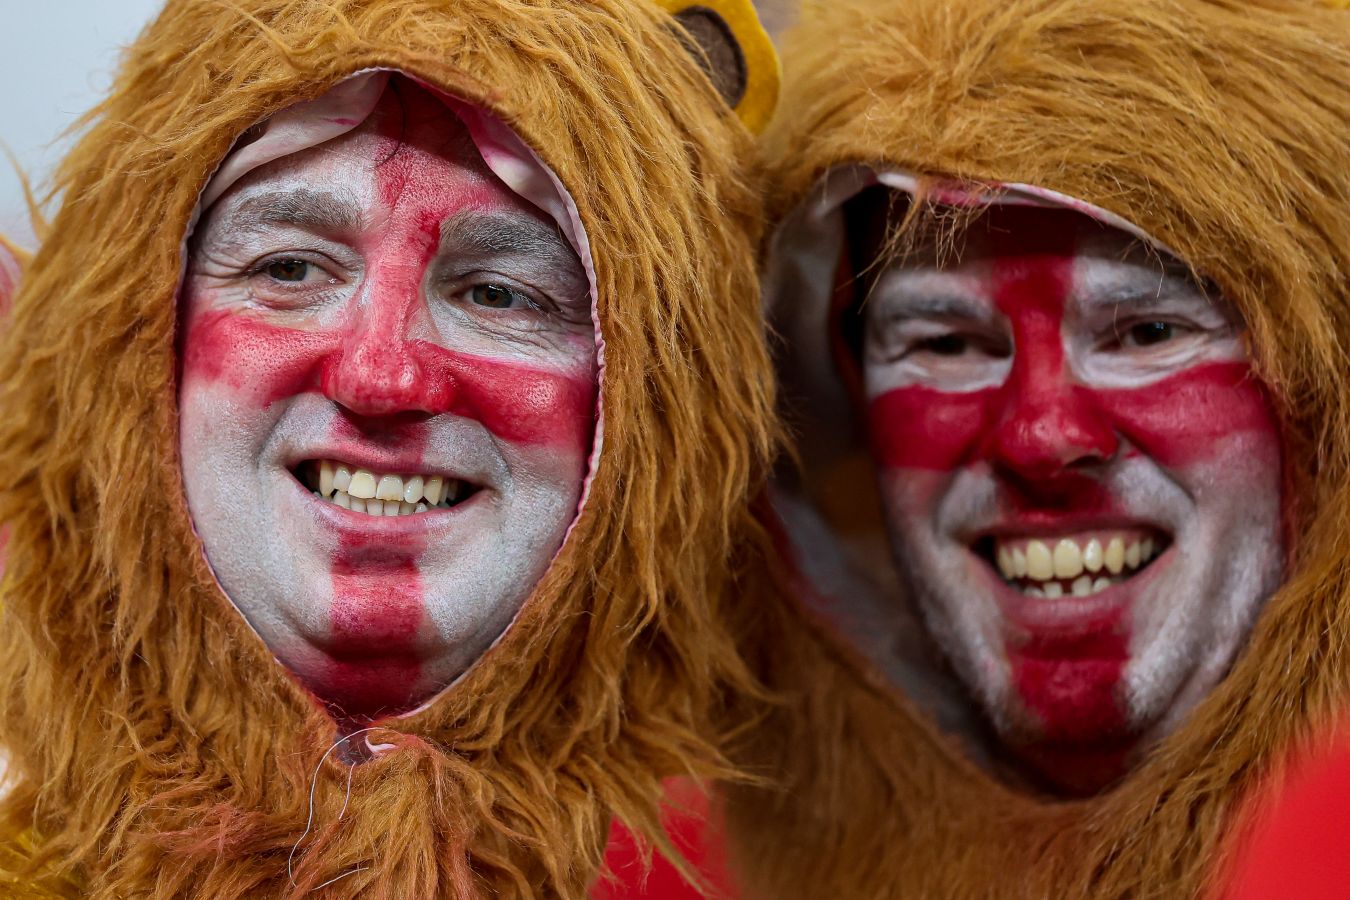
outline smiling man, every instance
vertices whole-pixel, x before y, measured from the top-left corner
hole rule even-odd
[[[761,677],[790,702],[744,730],[733,754],[740,764],[780,775],[775,789],[728,788],[726,809],[733,867],[748,897],[1209,897],[1237,804],[1294,742],[1350,704],[1347,525],[1350,310],[1350,14],[1339,0],[1275,0],[1247,5],[1199,0],[838,0],[808,5],[784,45],[786,114],[765,135],[774,229],[765,282],[797,457],[776,475],[772,508],[784,576],[757,596],[758,621],[745,632]]]
[[[1222,677],[1261,606],[1282,578],[1281,445],[1273,409],[1251,369],[1239,315],[1154,244],[1069,207],[994,204],[951,239],[957,244],[940,254],[933,239],[893,259],[863,259],[869,282],[860,293],[865,416],[899,575],[949,660],[1000,736],[1039,781],[1070,792],[1095,791],[1119,777],[1136,753],[1170,731]],[[901,202],[888,219],[856,222],[855,241],[876,246],[909,205]],[[958,185],[935,191],[949,200],[964,198]]]
[[[271,162],[235,182],[210,208],[194,236],[183,300],[182,448],[188,504],[217,578],[268,646],[351,729],[385,713],[405,713],[450,683],[501,634],[558,549],[577,508],[592,442],[597,367],[587,274],[555,222],[505,186],[483,160],[463,123],[425,88],[397,79],[389,84],[362,125],[342,136]]]
[[[765,564],[747,499],[764,481],[776,426],[754,260],[762,211],[751,183],[752,137],[774,103],[777,61],[747,2],[504,0],[174,0],[129,50],[111,91],[57,175],[60,203],[0,330],[1,525],[9,536],[0,593],[0,746],[10,779],[0,797],[0,893],[6,896],[480,898],[585,897],[600,871],[613,822],[658,840],[665,778],[725,773],[715,718],[728,696],[755,692],[725,618],[743,569]]]

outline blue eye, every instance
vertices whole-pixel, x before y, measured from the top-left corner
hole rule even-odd
[[[473,287],[470,294],[472,300],[476,305],[497,309],[508,309],[514,306],[519,298],[516,292],[499,285],[487,284],[481,284]]]
[[[310,264],[304,260],[294,259],[282,259],[271,262],[265,267],[265,271],[268,276],[277,281],[291,283],[297,283],[305,281],[310,272]]]

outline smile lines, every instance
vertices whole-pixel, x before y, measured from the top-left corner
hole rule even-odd
[[[370,515],[390,517],[412,515],[453,507],[472,493],[471,487],[462,480],[437,476],[381,474],[333,460],[320,460],[304,465],[304,481],[317,496],[345,509]]]
[[[1130,530],[1104,533],[1070,535],[1054,538],[996,538],[994,542],[994,560],[1003,578],[1027,596],[1053,598],[1069,595],[1079,597],[1090,596],[1129,579],[1162,552],[1164,542],[1143,531]]]

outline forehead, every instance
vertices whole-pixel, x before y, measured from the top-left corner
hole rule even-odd
[[[913,216],[907,216],[908,198],[893,192],[883,205],[874,198],[863,201],[861,210],[850,216],[854,242],[870,257],[890,257],[887,266],[946,270],[976,269],[994,262],[1019,257],[1096,257],[1131,262],[1150,261],[1156,265],[1162,256],[1137,237],[1073,209],[1012,204],[994,204],[978,209],[931,208]]]
[[[1125,259],[1145,256],[1147,251],[1137,239],[1120,230],[1103,224],[1082,213],[1069,209],[1000,204],[981,210],[956,238],[962,263],[972,264],[1015,257],[1057,257],[1094,256]]]
[[[911,217],[898,231],[896,200],[891,200],[882,214],[875,207],[864,213],[862,242],[873,246],[864,250],[875,279],[906,294],[952,293],[993,303],[999,287],[1011,279],[1031,279],[1045,289],[1056,286],[1058,296],[1039,299],[1069,302],[1150,297],[1185,289],[1187,293],[1201,294],[1184,264],[1126,232],[1071,209],[997,203],[984,209]]]
[[[337,202],[366,209],[411,204],[455,207],[510,208],[533,212],[533,207],[500,182],[483,159],[464,123],[432,93],[410,82],[391,82],[373,111],[358,127],[326,142],[286,156],[258,168],[235,185],[221,207],[235,207],[262,193],[275,199],[277,192],[294,193],[290,206]]]

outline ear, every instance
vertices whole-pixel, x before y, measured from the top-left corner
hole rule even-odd
[[[758,132],[767,124],[777,102],[780,78],[779,60],[773,44],[761,24],[751,0],[656,0],[657,4],[669,12],[682,29],[682,36],[719,92],[750,130]]]

